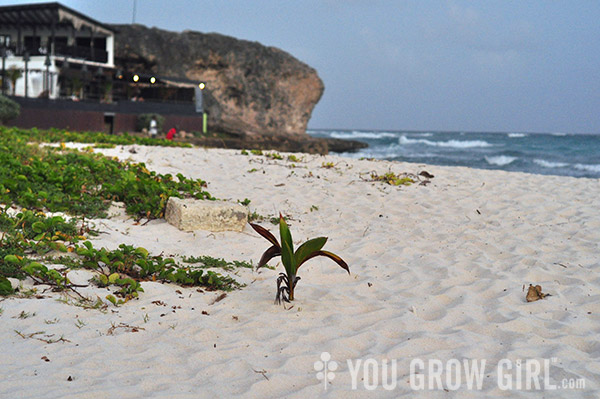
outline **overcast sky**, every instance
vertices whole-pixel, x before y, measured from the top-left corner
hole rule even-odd
[[[325,85],[325,93],[313,112],[309,128],[345,128],[352,129],[571,132],[600,133],[600,2],[596,0],[488,0],[484,1],[362,0],[137,0],[136,23],[176,31],[189,30],[220,33],[280,48],[316,69]],[[61,0],[64,4],[102,22],[111,23],[132,23],[134,0]],[[0,1],[0,5],[29,3],[25,1]]]

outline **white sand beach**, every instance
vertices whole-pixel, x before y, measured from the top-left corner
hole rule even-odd
[[[56,301],[65,295],[36,287],[41,298],[8,298],[0,301],[1,398],[398,398],[478,398],[483,397],[600,398],[600,180],[547,176],[302,154],[302,161],[274,160],[255,155],[241,155],[239,150],[166,148],[137,146],[134,155],[127,146],[96,151],[123,159],[146,162],[148,169],[207,180],[209,193],[220,199],[251,200],[249,209],[265,216],[287,215],[295,243],[323,235],[330,238],[324,248],[341,256],[350,265],[350,275],[330,260],[319,256],[302,266],[293,306],[274,305],[277,273],[284,270],[276,257],[269,263],[278,269],[240,270],[235,278],[248,285],[215,302],[220,293],[146,281],[139,298],[118,307],[110,305],[105,313]],[[145,247],[150,253],[181,256],[202,255],[257,263],[269,243],[248,226],[241,232],[180,231],[161,219],[142,225],[115,210],[111,218],[94,221],[101,234],[91,239],[97,247],[115,248],[122,243]],[[439,360],[445,367],[450,359],[487,361],[481,388],[468,389],[465,376],[457,389],[446,381],[446,370],[442,375],[442,385],[429,389],[428,368],[416,371],[426,382],[422,389],[412,390],[410,364],[414,359]],[[417,173],[424,170],[435,175],[430,184],[396,187],[366,180],[371,172]],[[525,388],[525,373],[519,390],[516,366],[518,360],[534,359],[541,365],[539,390]],[[337,365],[333,378],[318,379],[315,367],[325,351]],[[498,382],[498,364],[506,358],[515,366],[506,372],[513,389],[504,390]],[[528,284],[539,284],[549,297],[529,304],[525,299]],[[387,383],[381,382],[383,361],[397,361],[396,385],[392,388],[389,367]],[[85,285],[92,274],[83,270],[70,273],[71,280]],[[78,290],[84,295],[105,297],[109,291],[92,286]],[[266,221],[260,223],[278,236],[277,227]],[[353,388],[352,367],[361,365]],[[584,381],[585,387],[569,387],[569,381]],[[371,381],[375,367],[380,381]],[[331,161],[334,168],[321,167]]]

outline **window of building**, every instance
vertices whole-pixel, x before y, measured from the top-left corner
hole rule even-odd
[[[26,51],[27,50],[33,52],[34,52],[35,55],[41,46],[41,38],[37,36],[25,36],[24,41]]]
[[[7,47],[9,47],[11,42],[11,36],[9,35],[4,35],[0,34],[0,46]]]

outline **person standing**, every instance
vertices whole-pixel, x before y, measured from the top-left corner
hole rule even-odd
[[[149,131],[151,138],[157,138],[158,129],[157,128],[157,122],[155,117],[153,116],[150,122],[149,129]]]
[[[168,132],[166,138],[168,140],[173,140],[176,134],[176,130],[175,128],[171,128]]]

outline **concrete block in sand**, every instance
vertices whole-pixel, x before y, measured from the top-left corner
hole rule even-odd
[[[248,215],[248,209],[244,206],[223,201],[217,201],[199,200],[191,198],[186,199],[182,199],[175,197],[170,197],[167,203],[165,214],[165,219],[171,224],[181,230],[187,231],[200,230],[206,230],[215,232],[226,231],[242,231],[247,223]]]

